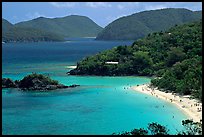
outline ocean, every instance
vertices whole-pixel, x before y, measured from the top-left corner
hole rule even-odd
[[[129,131],[135,128],[146,128],[148,123],[153,122],[157,122],[168,127],[171,134],[173,134],[182,129],[181,121],[188,118],[184,113],[172,104],[151,96],[134,91],[130,88],[134,85],[149,83],[151,79],[147,77],[135,77],[131,76],[123,77],[111,77],[89,76],[69,76],[65,73],[71,70],[66,67],[75,65],[82,59],[87,56],[90,56],[102,51],[121,45],[131,45],[133,41],[96,41],[91,38],[86,38],[82,39],[70,39],[65,42],[50,42],[28,43],[6,43],[2,45],[2,77],[8,77],[14,80],[18,80],[33,72],[49,75],[53,79],[57,80],[64,85],[79,84],[80,87],[69,89],[57,90],[49,92],[23,92],[16,89],[2,89],[2,134],[5,135],[28,135],[82,135],[86,134],[97,135],[109,135],[124,131]]]

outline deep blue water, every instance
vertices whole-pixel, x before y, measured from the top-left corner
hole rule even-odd
[[[15,80],[23,78],[24,76],[33,72],[48,74],[53,78],[66,85],[75,84],[80,84],[80,87],[72,89],[57,90],[52,92],[36,92],[32,93],[19,91],[15,89],[2,89],[2,134],[30,134],[32,135],[41,134],[111,134],[114,132],[119,132],[135,128],[146,127],[149,122],[157,122],[167,126],[172,134],[176,132],[176,129],[182,129],[181,120],[188,118],[178,109],[173,105],[169,103],[151,96],[145,95],[141,93],[131,90],[130,86],[151,82],[149,78],[143,77],[93,77],[89,76],[85,77],[79,76],[67,76],[66,73],[69,69],[65,68],[70,65],[76,65],[76,62],[85,57],[116,46],[123,45],[130,45],[133,41],[111,41],[107,42],[103,41],[94,41],[91,39],[72,39],[66,42],[40,43],[17,43],[3,44],[2,61],[3,70],[2,77],[9,77]],[[171,119],[174,114],[175,118]]]
[[[14,74],[24,72],[48,72],[52,73],[58,71],[63,71],[63,75],[66,70],[64,68],[69,65],[76,65],[76,62],[81,60],[82,59],[87,56],[93,55],[101,51],[113,48],[114,47],[120,45],[129,45],[133,42],[131,41],[113,41],[109,42],[103,41],[96,41],[92,39],[91,41],[90,37],[88,40],[84,39],[77,41],[58,42],[48,43],[44,42],[38,43],[15,43],[3,44],[2,59],[2,63],[3,74]]]

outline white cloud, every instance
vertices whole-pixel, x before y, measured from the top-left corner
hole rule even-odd
[[[58,8],[69,8],[77,6],[76,5],[76,3],[74,2],[50,2],[51,5]]]
[[[107,2],[86,2],[86,6],[93,8],[100,8],[98,7],[109,8],[113,6],[109,3]]]
[[[114,16],[107,16],[106,19],[108,22],[111,22],[121,17],[128,16],[125,14],[120,14],[122,15]]]
[[[29,13],[25,15],[28,19],[32,19],[40,17],[41,17],[45,16],[44,17],[46,16],[37,12],[33,13]]]
[[[158,5],[152,6],[153,5],[149,6],[145,6],[145,10],[150,10],[163,9],[168,7],[164,5]]]
[[[139,6],[139,2],[121,2],[121,3],[117,5],[117,8],[120,10],[132,8],[138,7]]]
[[[118,7],[117,8],[121,10],[125,8],[126,7],[120,4],[116,6]]]
[[[15,20],[19,18],[17,16],[13,16],[13,17],[11,18]]]

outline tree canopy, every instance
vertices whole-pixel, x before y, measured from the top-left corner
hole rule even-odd
[[[168,128],[162,125],[155,122],[153,122],[148,124],[147,129],[141,128],[137,128],[130,131],[125,131],[117,133],[113,133],[113,135],[170,135],[169,131],[171,131]],[[198,122],[193,122],[192,120],[186,119],[188,120],[183,120],[182,123],[183,128],[184,126],[184,130],[180,131],[176,131],[178,132],[174,134],[177,135],[202,135],[202,124]]]

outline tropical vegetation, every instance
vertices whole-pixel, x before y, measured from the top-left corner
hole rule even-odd
[[[117,133],[113,133],[113,135],[170,135],[169,131],[171,131],[168,128],[162,125],[155,122],[153,122],[148,124],[147,129],[141,128],[137,129],[139,128],[134,129],[130,131],[125,131]],[[193,122],[192,120],[186,119],[188,120],[183,120],[182,123],[183,128],[184,126],[184,130],[180,131],[176,131],[178,132],[174,135],[202,135],[202,124],[199,122]]]

